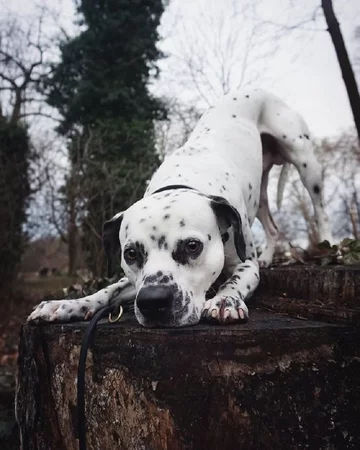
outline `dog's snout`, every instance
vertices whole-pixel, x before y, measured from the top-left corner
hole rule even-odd
[[[171,288],[166,286],[146,286],[141,289],[137,297],[136,302],[138,308],[143,315],[147,317],[155,317],[164,314],[172,308],[174,300],[174,294]]]

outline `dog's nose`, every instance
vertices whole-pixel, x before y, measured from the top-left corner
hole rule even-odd
[[[155,317],[161,315],[165,313],[172,308],[174,299],[174,294],[170,287],[162,286],[149,286],[141,289],[136,299],[136,303],[138,308],[143,315],[147,317]]]

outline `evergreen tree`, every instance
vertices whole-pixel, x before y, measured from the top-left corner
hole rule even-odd
[[[104,267],[101,239],[102,223],[115,213],[125,209],[143,194],[145,183],[159,162],[155,151],[154,120],[165,117],[165,109],[161,102],[150,95],[148,88],[150,78],[158,73],[156,62],[162,55],[155,45],[159,38],[157,30],[164,7],[162,0],[81,0],[78,6],[79,24],[82,30],[78,36],[61,44],[61,62],[53,67],[53,74],[43,82],[49,105],[56,107],[63,117],[58,131],[69,137],[69,152],[71,164],[78,169],[71,171],[73,177],[81,178],[78,202],[83,208],[81,219],[84,245],[89,254],[89,266],[97,276]],[[69,180],[72,186],[75,180]]]
[[[26,242],[26,234],[23,228],[27,218],[27,211],[30,194],[29,171],[30,149],[28,133],[24,126],[15,123],[0,115],[0,221],[1,225],[0,242],[0,290],[2,295],[9,295],[15,286],[15,282],[17,277],[20,262]]]

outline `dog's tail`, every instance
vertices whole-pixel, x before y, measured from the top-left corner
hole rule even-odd
[[[286,162],[282,165],[282,167],[278,181],[277,194],[277,207],[280,211],[283,198],[283,195],[286,182],[288,178],[291,166],[291,164]]]

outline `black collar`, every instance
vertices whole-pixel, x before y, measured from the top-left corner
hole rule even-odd
[[[156,194],[167,190],[184,189],[195,190],[194,188],[184,185],[170,185],[161,188],[151,193],[150,195]]]

